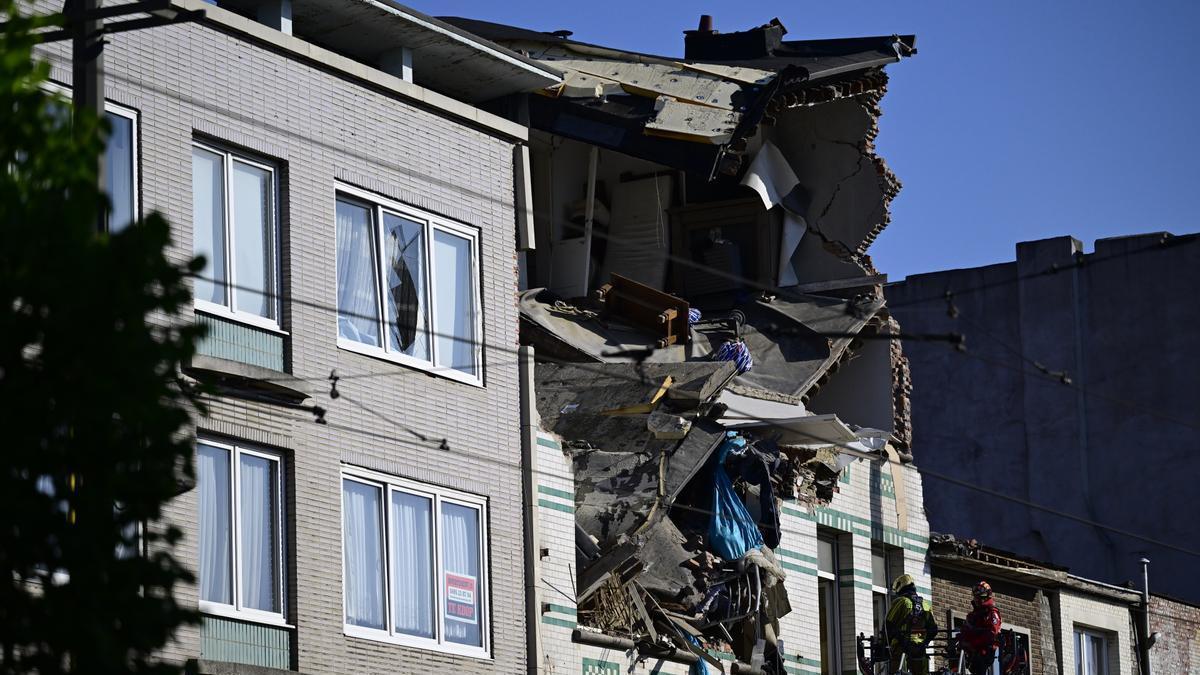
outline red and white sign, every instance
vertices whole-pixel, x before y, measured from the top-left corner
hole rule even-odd
[[[476,624],[478,620],[476,611],[477,581],[476,577],[454,573],[446,571],[444,575],[444,591],[446,618],[465,623]]]

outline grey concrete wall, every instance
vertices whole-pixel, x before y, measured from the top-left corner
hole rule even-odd
[[[516,356],[504,347],[517,345],[512,141],[471,128],[293,58],[203,25],[180,25],[111,36],[106,51],[107,97],[139,111],[142,212],[162,211],[174,225],[178,261],[191,256],[191,141],[198,133],[270,158],[281,167],[283,328],[288,331],[292,373],[321,382],[330,373],[375,375],[342,381],[341,391],[396,421],[391,425],[341,399],[329,400],[325,384],[317,384],[316,402],[328,409],[328,426],[315,425],[312,416],[254,403],[227,401],[215,404],[198,428],[283,450],[288,468],[289,620],[295,624],[296,666],[305,673],[424,672],[518,673],[525,669],[519,416]],[[489,498],[492,660],[470,659],[343,636],[340,467],[347,462]],[[335,316],[326,308],[335,306],[335,180],[345,181],[473,226],[480,231],[486,387],[475,387],[338,349]],[[191,565],[197,560],[195,492],[181,496],[169,510],[188,535],[177,553]],[[183,630],[168,657],[198,657],[199,629]],[[414,445],[399,423],[449,441],[449,452]],[[64,43],[43,50],[54,65],[53,77],[69,85]],[[182,589],[184,601],[196,602],[195,588]],[[40,11],[56,11],[59,3],[44,2]]]
[[[912,366],[914,453],[919,466],[1032,502],[1164,542],[1196,550],[1200,535],[1194,498],[1196,477],[1200,474],[1200,437],[1196,436],[1200,406],[1200,335],[1195,328],[1200,320],[1200,238],[1178,238],[1175,245],[1141,252],[1159,239],[1157,234],[1098,241],[1085,266],[1048,274],[1039,273],[1074,262],[1080,243],[1068,237],[1018,244],[1014,263],[912,276],[886,288],[890,307],[907,333],[959,331],[967,336],[967,353],[959,353],[944,344],[915,342],[904,345]],[[1141,578],[1137,559],[1145,555],[1153,560],[1152,584],[1161,591],[1197,601],[1200,593],[1189,579],[1199,563],[1197,557],[927,477],[925,498],[931,529],[979,539],[990,545],[1069,567],[1073,573],[1113,583]],[[1072,387],[1040,375],[1032,362],[1070,374]],[[949,318],[943,293],[952,290],[959,317]]]

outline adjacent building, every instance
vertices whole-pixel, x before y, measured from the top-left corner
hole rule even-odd
[[[915,275],[886,287],[889,308],[907,330],[916,333],[959,333],[965,336],[965,350],[932,343],[906,343],[913,388],[912,415],[927,483],[925,502],[932,530],[979,538],[1015,554],[1067,567],[1074,574],[1112,584],[1141,580],[1140,558],[1151,559],[1151,588],[1195,604],[1200,596],[1191,579],[1197,565],[1194,542],[1200,538],[1191,495],[1200,464],[1194,432],[1200,424],[1195,383],[1200,376],[1195,325],[1200,318],[1200,307],[1190,299],[1200,283],[1200,237],[1154,233],[1098,240],[1091,254],[1075,238],[1063,237],[1017,244],[1015,262]]]
[[[113,229],[154,210],[165,214],[174,227],[176,261],[203,254],[209,264],[194,281],[194,308],[187,319],[208,326],[208,336],[184,375],[217,387],[206,414],[196,420],[196,486],[171,504],[168,516],[186,532],[176,554],[195,571],[199,582],[179,595],[204,613],[202,624],[182,630],[164,656],[192,662],[197,672],[522,672],[526,664],[518,372],[513,348],[518,338],[514,242],[517,220],[515,172],[528,138],[527,128],[477,107],[480,100],[548,86],[561,80],[553,69],[397,4],[348,0],[261,2],[179,0],[171,8],[206,11],[204,20],[109,35],[104,50],[104,94],[117,121],[108,152]],[[40,47],[58,87],[71,88],[69,42]],[[61,2],[36,2],[34,12],[58,12]]]

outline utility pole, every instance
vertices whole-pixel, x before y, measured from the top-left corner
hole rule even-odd
[[[1150,631],[1150,600],[1148,582],[1148,566],[1150,562],[1146,557],[1140,560],[1142,566],[1143,576],[1142,601],[1143,617],[1142,615],[1143,629],[1141,663],[1143,675],[1151,675],[1151,664],[1150,649],[1154,641],[1153,637]]]
[[[72,98],[75,129],[80,130],[84,127],[78,122],[89,114],[99,121],[105,118],[103,58],[103,21],[98,16],[101,0],[65,0],[63,12],[72,31]],[[108,192],[105,153],[96,156],[96,178],[99,191],[103,194]],[[108,212],[103,208],[97,217],[97,228],[101,233],[107,230]]]

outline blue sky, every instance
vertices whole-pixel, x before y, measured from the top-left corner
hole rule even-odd
[[[905,184],[893,207],[893,222],[870,249],[878,268],[895,281],[909,274],[1012,260],[1016,242],[1069,234],[1083,240],[1088,251],[1096,238],[1163,230],[1181,234],[1200,230],[1194,199],[1200,192],[1192,161],[1200,152],[1200,96],[1193,47],[1200,22],[1200,2],[1176,2],[917,0],[808,2],[747,0],[736,3],[609,0],[590,2],[527,3],[472,0],[411,0],[406,4],[430,14],[466,16],[543,30],[572,29],[574,39],[669,56],[682,54],[682,30],[694,28],[701,13],[713,14],[718,31],[744,30],[778,16],[789,30],[786,40],[903,33],[918,34],[918,55],[888,69],[891,78],[878,149]]]

